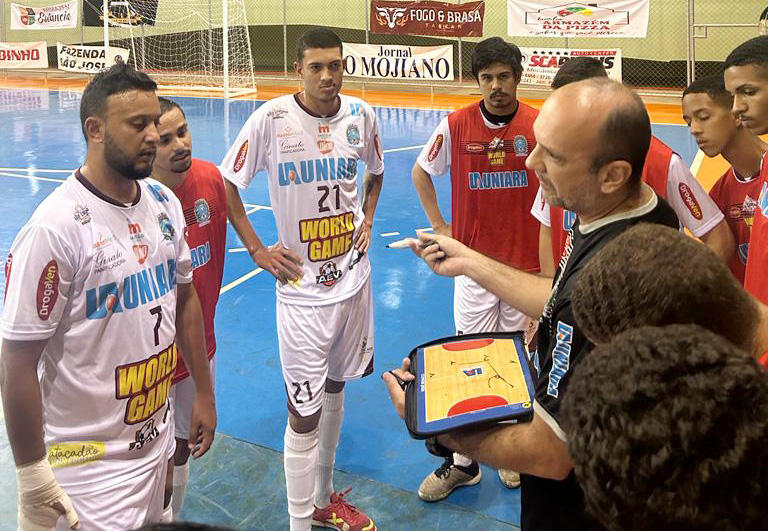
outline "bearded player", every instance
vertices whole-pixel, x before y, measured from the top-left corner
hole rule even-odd
[[[95,76],[83,93],[80,110],[81,124],[88,148],[84,164],[43,201],[15,239],[6,265],[7,287],[2,324],[2,394],[6,427],[17,468],[19,499],[19,530],[66,529],[79,522],[83,529],[109,531],[129,529],[170,518],[170,508],[163,503],[169,459],[173,454],[173,428],[168,397],[181,349],[197,388],[189,427],[197,457],[206,452],[212,442],[216,420],[214,400],[205,352],[200,302],[192,283],[192,263],[185,239],[182,207],[167,187],[149,178],[159,139],[156,124],[161,114],[154,81],[121,62]]]

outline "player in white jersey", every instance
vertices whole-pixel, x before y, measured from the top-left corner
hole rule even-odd
[[[121,63],[97,75],[86,88],[81,103],[81,120],[88,147],[85,163],[41,203],[13,243],[6,265],[7,285],[2,323],[2,393],[7,432],[16,463],[19,489],[19,530],[67,529],[78,521],[84,530],[122,530],[165,519],[164,498],[169,460],[173,453],[173,420],[167,399],[178,358],[177,343],[183,349],[198,390],[191,428],[199,445],[198,456],[208,450],[215,426],[215,411],[204,344],[200,306],[192,285],[190,252],[184,238],[184,219],[180,204],[169,189],[154,180],[144,180],[152,171],[160,109],[153,80]]]
[[[277,278],[277,325],[282,369],[288,396],[289,420],[285,436],[285,470],[291,530],[309,531],[311,524],[351,531],[375,531],[375,523],[333,491],[332,473],[343,414],[343,382],[369,374],[373,368],[373,316],[367,252],[375,210],[382,184],[384,166],[376,118],[371,106],[359,99],[339,94],[343,72],[342,41],[331,31],[324,28],[309,31],[301,37],[295,70],[305,83],[302,93],[277,98],[262,105],[250,117],[219,168],[226,181],[229,217],[254,261]],[[270,198],[278,229],[279,244],[266,248],[255,233],[245,213],[237,188],[246,189],[258,170],[267,170]],[[366,164],[362,205],[358,195],[357,178],[360,159]]]

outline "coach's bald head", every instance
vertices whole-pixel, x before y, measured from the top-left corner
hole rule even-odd
[[[650,120],[641,99],[629,88],[613,80],[598,77],[572,83],[556,90],[544,104],[534,125],[537,146],[528,159],[527,164],[530,169],[535,170],[541,182],[544,197],[551,205],[564,207],[577,213],[585,222],[595,216],[600,217],[606,208],[640,192],[642,171],[651,138]]]

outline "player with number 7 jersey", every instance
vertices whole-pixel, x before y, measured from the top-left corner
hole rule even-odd
[[[184,238],[184,219],[179,202],[168,188],[150,179],[137,181],[139,193],[133,205],[118,204],[97,189],[77,171],[43,201],[15,239],[10,251],[2,333],[6,341],[47,341],[41,360],[44,430],[48,459],[59,484],[78,504],[77,496],[88,497],[109,487],[139,481],[144,474],[154,477],[159,463],[163,468],[173,451],[172,417],[168,416],[168,398],[179,357],[176,341],[176,284],[192,282],[191,256]]]

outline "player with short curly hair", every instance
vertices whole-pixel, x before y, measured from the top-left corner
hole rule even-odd
[[[753,349],[758,316],[754,302],[720,259],[703,244],[673,229],[653,224],[641,224],[627,230],[608,243],[582,270],[576,281],[572,297],[574,314],[582,330],[595,343],[604,343],[623,331],[640,326],[660,326],[674,324],[694,323],[721,335],[748,352]]]
[[[716,334],[695,325],[635,328],[594,349],[576,368],[561,410],[574,469],[585,494],[587,508],[609,531],[656,530],[687,531],[765,529],[764,509],[768,504],[768,446],[768,375],[751,356]]]

